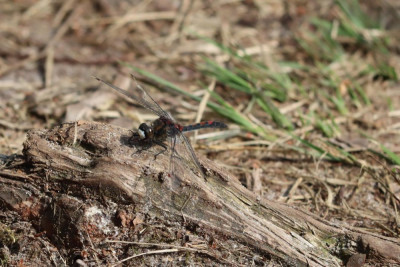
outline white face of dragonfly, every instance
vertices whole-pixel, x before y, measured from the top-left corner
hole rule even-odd
[[[139,128],[138,131],[138,133],[140,137],[140,139],[145,139],[146,137],[145,131],[143,131],[143,130]]]

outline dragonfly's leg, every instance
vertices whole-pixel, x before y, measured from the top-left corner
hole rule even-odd
[[[152,146],[148,145],[145,145],[147,146],[141,146],[138,148],[137,149],[135,152],[135,154],[138,153],[138,154],[142,152],[143,151],[147,150]]]
[[[143,151],[147,150],[152,146],[148,144],[144,145],[139,146],[139,148],[137,148],[137,150],[130,156],[136,155],[134,154],[139,154]]]
[[[137,149],[136,150],[132,155],[141,153],[141,152],[149,149],[152,145],[152,143],[147,141],[140,140],[140,139],[139,135],[135,132],[131,130],[132,134],[130,138],[128,140],[128,144],[133,146]]]
[[[161,154],[168,150],[167,146],[162,142],[158,141],[159,140],[154,140],[154,144],[155,143],[163,148],[163,150],[154,155],[154,160],[156,160],[156,157]]]

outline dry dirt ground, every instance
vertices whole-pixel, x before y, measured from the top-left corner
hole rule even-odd
[[[0,158],[5,166],[12,155],[21,155],[28,130],[50,129],[61,123],[82,120],[104,122],[130,129],[135,128],[142,122],[156,119],[154,115],[128,101],[96,80],[92,76],[100,77],[127,89],[132,85],[129,73],[134,73],[137,78],[151,93],[157,102],[184,124],[194,122],[200,115],[202,120],[214,119],[228,123],[229,129],[206,135],[196,135],[191,142],[197,153],[206,156],[237,177],[242,184],[260,197],[289,204],[311,212],[331,222],[338,221],[389,237],[398,238],[400,231],[400,170],[398,164],[400,153],[400,84],[397,77],[400,73],[400,7],[397,1],[363,1],[362,10],[373,20],[382,22],[384,31],[364,31],[365,35],[386,36],[385,51],[377,53],[367,41],[363,44],[349,37],[339,39],[344,59],[339,62],[332,58],[332,47],[323,50],[318,43],[312,43],[310,52],[301,46],[301,41],[314,42],[311,33],[317,32],[319,28],[309,21],[316,17],[340,23],[343,13],[335,1],[232,0],[208,1],[172,0],[80,1],[21,0],[0,2]],[[226,47],[241,49],[276,72],[288,73],[297,79],[284,101],[272,100],[278,110],[289,118],[293,126],[292,136],[253,102],[252,97],[225,84],[202,70],[206,58],[214,60],[227,69],[237,69],[233,57],[208,40],[213,40]],[[206,108],[198,102],[160,86],[153,87],[154,80],[139,74],[121,62],[146,70],[204,99],[206,88],[214,90],[237,111],[274,138],[252,132],[230,117]],[[26,226],[27,222],[10,219],[2,208],[0,227],[0,264],[18,264],[25,267],[23,259],[13,258],[12,242]],[[181,262],[175,262],[177,256],[173,254],[152,256],[141,262],[149,265],[162,264],[184,264],[185,253],[179,255]],[[351,97],[350,90],[354,84],[361,88],[367,101],[361,104]],[[318,120],[313,120],[315,113],[331,123],[331,134],[326,133]],[[309,68],[284,67],[277,62],[296,62]],[[235,264],[232,262],[195,261],[186,264]],[[313,145],[323,149],[318,156],[309,152]],[[345,103],[347,112],[341,112],[338,102],[332,99],[340,99]],[[351,153],[353,159],[343,158],[340,151]],[[127,247],[126,255],[142,251]],[[327,159],[326,154],[337,155],[337,160]],[[33,238],[42,233],[25,233]],[[374,73],[367,66],[383,71]],[[4,253],[7,243],[11,250]],[[64,261],[71,264],[73,259],[69,258]],[[332,149],[332,143],[341,150]],[[296,151],[293,147],[305,148]],[[253,264],[264,264],[255,260]]]

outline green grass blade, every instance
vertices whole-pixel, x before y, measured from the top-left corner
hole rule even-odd
[[[337,161],[341,161],[341,159],[334,156],[330,153],[319,147],[313,144],[306,140],[294,135],[289,133],[292,137],[302,143],[302,144],[316,152],[317,152],[317,156],[321,156],[324,155],[330,160]]]
[[[383,151],[392,162],[397,165],[400,165],[400,156],[399,156],[386,147],[382,145],[380,145],[380,146]]]

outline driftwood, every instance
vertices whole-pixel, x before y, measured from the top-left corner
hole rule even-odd
[[[7,168],[0,171],[0,200],[5,224],[13,223],[10,214],[27,223],[25,237],[13,232],[8,243],[10,248],[20,241],[19,248],[1,252],[9,257],[11,262],[21,260],[27,265],[111,265],[131,256],[125,263],[135,266],[139,264],[206,265],[215,264],[248,266],[269,264],[295,266],[361,266],[365,259],[374,264],[400,263],[400,245],[398,240],[371,233],[339,223],[328,222],[314,215],[287,205],[257,198],[234,178],[210,161],[200,157],[208,181],[197,176],[196,172],[188,171],[182,176],[168,176],[169,153],[160,154],[154,161],[154,148],[136,153],[136,149],[127,142],[131,132],[125,129],[99,123],[79,121],[75,123],[67,123],[53,129],[30,132],[24,145],[23,155],[8,162]],[[42,251],[35,256],[24,254],[23,246],[33,246]]]

